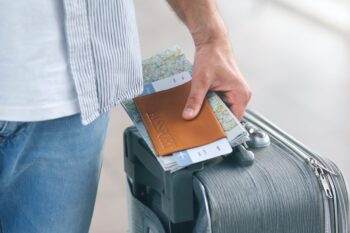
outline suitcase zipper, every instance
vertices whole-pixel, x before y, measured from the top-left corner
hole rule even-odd
[[[329,183],[330,182],[328,178],[326,178],[325,170],[328,174],[336,175],[333,171],[329,171],[331,170],[325,168],[313,158],[309,157],[308,159],[308,163],[312,168],[322,187],[325,193],[326,197],[332,199],[333,197],[333,191]]]
[[[265,127],[264,130],[265,130],[276,139],[289,147],[297,156],[298,157],[307,163],[311,167],[319,181],[320,184],[326,195],[326,197],[332,199],[333,197],[333,191],[330,186],[329,183],[329,179],[324,175],[327,173],[336,176],[338,175],[333,171],[327,168],[320,163],[316,158],[306,155],[304,151],[300,150],[296,145],[289,140],[285,139],[285,135],[283,135],[284,137],[279,136],[277,133],[270,130]],[[248,120],[251,122],[252,118]],[[254,122],[254,124],[259,124],[256,122]],[[272,128],[271,126],[268,128]],[[261,127],[261,125],[258,126]]]
[[[331,189],[334,190],[333,202],[334,210],[334,224],[335,222],[334,227],[335,233],[338,233],[339,232],[338,219],[338,213],[337,198],[334,185],[333,181],[331,177],[329,177],[329,181]],[[327,176],[329,176],[328,174]]]
[[[335,172],[321,164],[320,160],[325,163],[321,157],[313,153],[305,148],[299,143],[281,130],[265,119],[257,115],[253,112],[248,110],[245,117],[249,122],[254,124],[263,129],[276,139],[284,144],[295,153],[296,157],[306,162],[311,167],[321,186],[324,191],[322,195],[324,207],[325,221],[325,233],[331,233],[331,220],[330,205],[329,201],[331,201],[335,211],[333,211],[334,215],[334,233],[338,233],[338,226],[337,228],[338,220],[336,193],[332,179],[330,175],[337,176]],[[310,156],[306,155],[307,152]],[[258,120],[254,120],[255,117]]]

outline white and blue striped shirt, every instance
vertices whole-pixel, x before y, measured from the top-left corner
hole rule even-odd
[[[141,92],[143,87],[141,59],[133,0],[64,0],[65,18],[65,26],[68,48],[69,62],[78,97],[83,124],[87,124],[91,122],[95,119],[102,113],[109,110],[123,100],[133,97]]]

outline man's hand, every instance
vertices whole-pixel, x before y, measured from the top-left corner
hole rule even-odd
[[[218,91],[223,99],[238,119],[241,119],[245,111],[246,106],[251,98],[251,91],[239,70],[234,60],[228,40],[224,39],[222,40],[214,41],[197,46],[195,56],[192,77],[192,87],[183,114],[183,118],[188,120],[194,118],[198,113],[208,90]]]
[[[181,20],[185,23],[192,35],[196,48],[192,76],[192,87],[183,114],[183,118],[189,120],[197,116],[201,108],[201,106],[208,90],[217,91],[238,119],[241,119],[245,111],[245,109],[251,97],[251,91],[239,70],[234,58],[227,34],[226,28],[218,12],[215,4],[215,0],[167,0]]]

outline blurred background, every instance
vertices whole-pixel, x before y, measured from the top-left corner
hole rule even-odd
[[[316,152],[335,161],[343,171],[346,178],[350,181],[350,55],[349,47],[350,37],[350,4],[348,0],[218,0],[217,3],[229,30],[233,47],[238,64],[253,90],[253,98],[249,107],[256,110]],[[132,123],[122,109],[118,107],[112,111],[108,137],[105,148],[105,157],[94,215],[90,232],[95,233],[118,233],[127,232],[127,213],[123,164],[122,131]],[[147,58],[173,45],[178,45],[184,50],[188,58],[192,60],[194,48],[190,35],[167,5],[165,0],[155,0],[151,1],[135,0],[136,13],[143,57]]]

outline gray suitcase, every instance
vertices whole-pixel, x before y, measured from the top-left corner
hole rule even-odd
[[[230,155],[191,166],[174,173],[164,172],[143,140],[134,127],[127,128],[124,133],[125,159],[125,171],[127,175],[129,206],[129,233],[184,233],[188,232],[215,233],[349,233],[349,208],[347,188],[341,172],[334,163],[313,153],[294,139],[259,115],[251,111],[247,111],[243,121],[250,133],[251,139],[246,148],[254,153],[255,157],[254,163],[250,165],[244,161],[248,151],[236,150]]]

